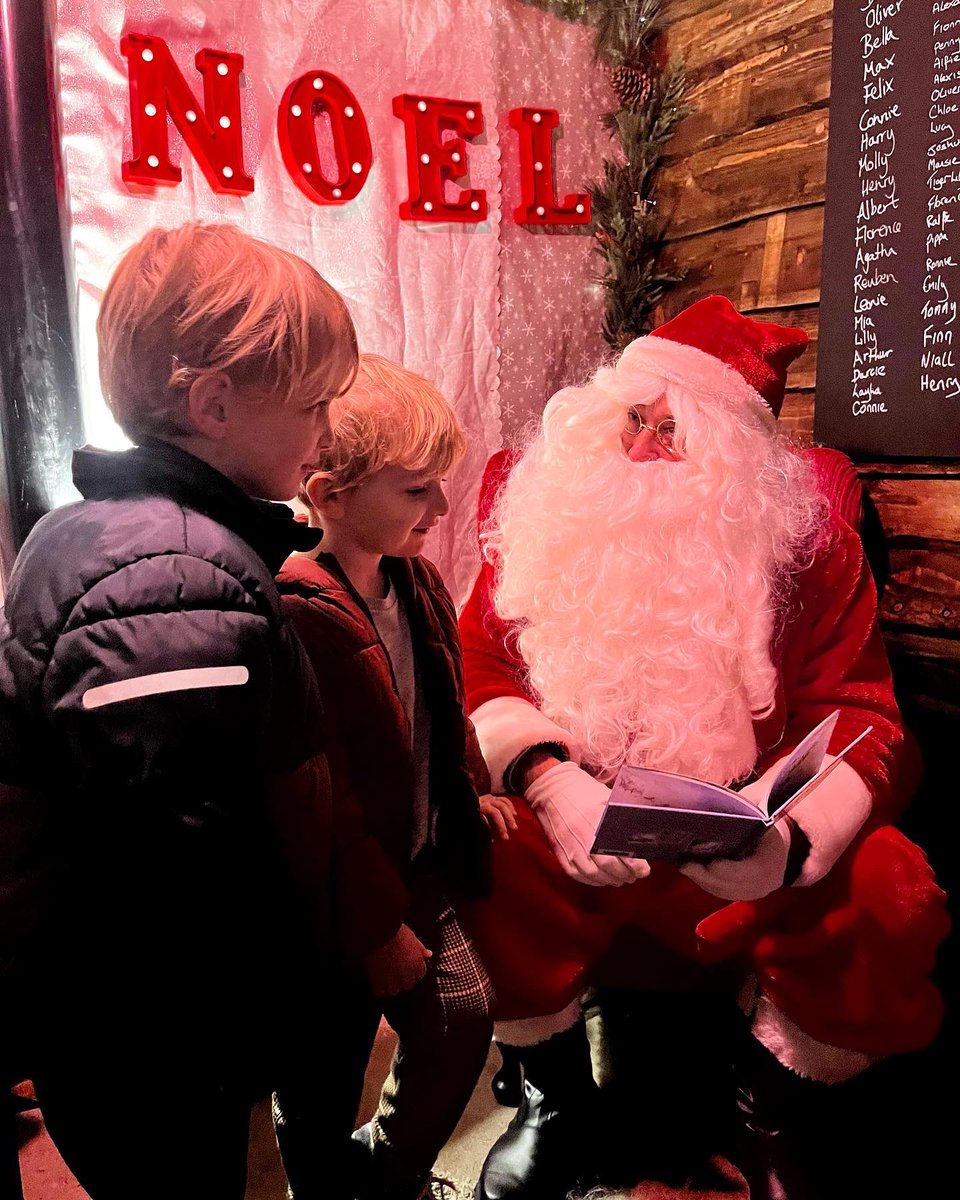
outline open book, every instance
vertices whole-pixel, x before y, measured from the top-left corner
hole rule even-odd
[[[767,799],[761,807],[728,788],[660,770],[623,765],[614,784],[592,848],[594,854],[680,861],[705,861],[716,858],[743,859],[755,849],[765,831],[831,774],[847,753],[873,729],[869,726],[825,765],[826,749],[840,713],[836,710],[810,732],[782,764],[773,780]]]

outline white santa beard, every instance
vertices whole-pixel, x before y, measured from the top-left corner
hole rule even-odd
[[[784,482],[752,466],[763,459],[743,454],[739,471],[719,462],[711,474],[686,462],[631,463],[617,449],[546,444],[540,439],[532,445],[505,488],[494,545],[503,563],[496,600],[501,616],[522,622],[519,646],[545,713],[570,732],[583,756],[601,778],[610,780],[623,762],[643,763],[727,784],[751,772],[757,753],[752,718],[771,710],[777,676],[768,654],[774,622],[773,590],[781,566],[773,547],[784,542],[783,530],[770,531],[770,497],[762,492]],[[750,516],[766,512],[763,529]],[[759,452],[769,449],[769,440],[758,437]]]

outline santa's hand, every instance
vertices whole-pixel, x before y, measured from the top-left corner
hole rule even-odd
[[[760,899],[781,887],[784,881],[790,842],[790,832],[785,821],[779,821],[765,832],[755,851],[743,860],[716,859],[707,864],[688,863],[680,867],[680,871],[708,893],[729,901],[748,901]]]
[[[567,874],[580,882],[596,886],[619,886],[646,877],[650,869],[647,861],[590,854],[590,848],[609,796],[609,789],[571,762],[562,762],[550,768],[538,776],[526,789],[525,797],[540,821],[557,859]]]

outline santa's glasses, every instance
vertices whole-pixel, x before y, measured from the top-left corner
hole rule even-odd
[[[649,425],[644,422],[636,409],[631,408],[627,410],[627,418],[623,430],[628,436],[636,437],[644,430],[648,430],[654,433],[661,446],[668,451],[676,453],[676,421],[672,418],[667,418],[661,421],[655,426]]]

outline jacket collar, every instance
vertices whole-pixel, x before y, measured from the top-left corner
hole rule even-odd
[[[414,559],[383,556],[382,566],[385,573],[394,586],[408,613],[408,621],[411,611],[419,606],[414,565]],[[354,601],[371,620],[369,607],[352,582],[334,554],[322,551],[316,557],[315,561]]]
[[[447,637],[435,611],[435,602],[429,598],[433,589],[425,582],[423,566],[419,558],[400,558],[384,556],[382,563],[383,569],[396,590],[418,647],[422,651],[447,654]],[[374,624],[369,608],[349,579],[335,556],[329,553],[319,553],[316,560],[353,600],[370,622]]]
[[[76,450],[73,457],[73,477],[75,485],[85,498],[93,500],[162,496],[208,517],[229,529],[249,544],[274,575],[292,552],[313,549],[318,541],[318,532],[296,522],[292,511],[287,505],[252,499],[225,476],[198,458],[168,443],[150,439],[127,451],[108,451],[88,446]]]

